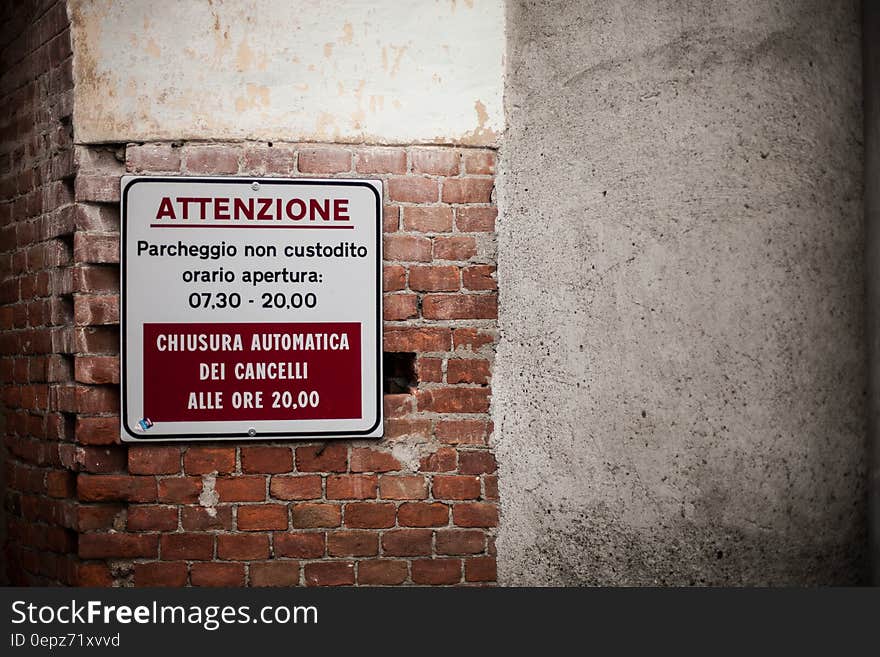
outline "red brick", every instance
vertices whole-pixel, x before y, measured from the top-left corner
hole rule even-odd
[[[50,471],[45,474],[46,492],[50,497],[65,498],[73,498],[76,493],[76,473],[65,471]]]
[[[225,146],[190,146],[185,149],[186,157],[186,172],[193,173],[231,174],[238,173],[239,149]]]
[[[184,455],[184,469],[187,474],[230,473],[235,469],[235,447],[189,447]]]
[[[326,493],[327,499],[375,499],[377,490],[377,477],[374,475],[338,475],[327,477],[326,486]]]
[[[346,172],[351,170],[351,153],[347,150],[336,148],[314,148],[301,150],[298,157],[298,168],[301,173],[326,174]]]
[[[72,211],[74,224],[76,229],[82,231],[107,232],[118,232],[120,225],[119,208],[115,206],[78,204],[74,206]]]
[[[148,563],[134,563],[134,586],[139,587],[184,587],[187,582],[187,565],[182,562],[152,562]]]
[[[128,469],[131,474],[175,474],[180,472],[180,448],[176,447],[144,446],[131,446],[128,450]]]
[[[471,503],[465,503],[455,504],[453,508],[453,516],[454,524],[461,527],[495,527],[498,523],[498,512],[497,507],[494,503],[480,502],[473,502]]]
[[[388,191],[390,200],[398,202],[413,203],[427,203],[436,202],[439,197],[439,185],[437,179],[418,177],[401,177],[388,179]]]
[[[210,562],[212,563],[193,563],[191,570],[191,582],[193,586],[222,587],[240,587],[244,585],[245,578],[244,565],[240,564]]]
[[[276,557],[289,557],[301,559],[310,559],[319,558],[324,555],[325,547],[324,534],[319,532],[311,532],[307,533],[274,533],[274,552]]]
[[[485,499],[499,501],[498,479],[497,475],[483,475],[484,495]]]
[[[406,150],[398,148],[371,148],[358,151],[356,170],[359,173],[388,173],[401,174],[406,173],[407,162],[406,157]]]
[[[158,553],[158,539],[157,535],[141,534],[95,533],[81,534],[78,541],[78,556],[84,559],[146,558],[156,558]]]
[[[489,474],[494,473],[497,468],[496,460],[492,454],[487,451],[480,450],[478,451],[464,451],[460,453],[459,460],[459,473],[470,475]]]
[[[113,528],[125,509],[124,505],[107,504],[103,504],[91,505],[79,504],[76,510],[76,522],[75,527],[81,532]],[[176,525],[176,511],[175,513],[175,527]],[[139,508],[135,505],[132,509]]]
[[[438,554],[451,555],[465,555],[478,554],[483,552],[485,547],[486,541],[485,533],[481,530],[441,530],[436,533],[436,550]]]
[[[455,291],[460,289],[460,269],[452,264],[447,266],[411,266],[409,277],[409,288],[414,291]]]
[[[304,565],[304,577],[307,586],[345,586],[354,584],[354,564],[351,562],[317,562]]]
[[[249,568],[249,576],[250,585],[256,587],[297,586],[300,582],[299,563],[295,561],[276,561],[270,562],[252,563]]]
[[[353,528],[388,528],[393,526],[395,521],[395,505],[391,503],[360,502],[345,504],[345,526]]]
[[[120,199],[120,193],[119,176],[111,175],[86,174],[80,171],[75,180],[75,201],[87,201],[103,203],[118,203]],[[63,185],[55,190],[60,194],[62,198],[55,198],[55,204],[60,205],[70,201],[69,194]]]
[[[384,452],[367,448],[352,448],[351,455],[351,472],[374,472],[378,473],[401,470],[401,465],[397,459],[389,452]]]
[[[429,584],[433,585],[454,584],[461,581],[461,575],[462,565],[460,560],[456,559],[421,559],[412,561],[412,578],[414,583],[419,584]]]
[[[380,560],[371,560],[359,561],[357,579],[359,585],[397,585],[405,582],[408,576],[408,569],[405,561],[395,561],[382,559]]]
[[[350,556],[373,556],[378,554],[378,533],[371,531],[356,531],[338,531],[329,533],[327,539],[327,547],[328,555],[337,557]]]
[[[429,238],[407,234],[392,234],[384,237],[383,255],[385,261],[417,262],[430,262],[432,258],[432,243]]]
[[[427,472],[445,472],[454,471],[457,466],[457,453],[455,449],[448,447],[442,447],[431,454],[421,459],[420,464],[420,471]]]
[[[343,472],[347,471],[348,449],[345,444],[325,444],[325,445],[296,447],[296,463],[298,471],[303,472]]]
[[[405,500],[412,500],[425,499],[427,496],[427,483],[425,477],[420,475],[384,475],[380,478],[379,485],[380,497],[384,499]]]
[[[119,346],[119,336],[118,327],[87,327],[83,328],[77,328],[74,334],[75,344],[75,349],[82,353],[117,353]],[[118,411],[118,406],[114,408],[98,408],[91,410],[82,407],[77,410],[81,412],[113,412]]]
[[[460,171],[461,155],[459,151],[447,149],[427,149],[417,148],[411,150],[411,155],[413,172],[437,175],[449,176],[458,175]]]
[[[284,144],[276,144],[272,146],[259,146],[246,149],[243,158],[243,168],[244,172],[263,173],[270,175],[281,175],[288,176],[295,172],[296,152],[295,148]]]
[[[169,503],[194,503],[198,501],[202,488],[202,483],[201,478],[193,477],[182,477],[178,478],[159,479],[159,488],[158,501]]]
[[[485,265],[475,265],[466,267],[462,271],[462,280],[465,289],[480,291],[497,289],[497,282],[493,276],[496,270],[495,266]]]
[[[447,505],[437,502],[432,503],[408,502],[401,505],[398,511],[398,522],[401,526],[412,527],[422,527],[443,526],[448,524],[449,520],[449,509]]]
[[[178,508],[171,506],[150,506],[132,505],[128,509],[126,528],[130,531],[172,531],[178,528]]]
[[[433,497],[439,499],[462,500],[479,499],[481,491],[481,485],[479,477],[474,476],[442,475],[434,475],[432,483],[432,493]]]
[[[187,560],[209,560],[213,558],[213,551],[214,539],[213,535],[196,533],[174,533],[172,534],[163,534],[160,539],[161,559],[166,560],[182,559]]]
[[[473,557],[465,560],[465,579],[469,582],[495,582],[497,579],[497,570],[495,557]]]
[[[473,257],[477,254],[476,242],[474,238],[469,236],[449,236],[447,237],[438,237],[434,238],[433,249],[433,258],[437,260],[442,260],[465,261]]]
[[[265,559],[269,557],[269,538],[267,534],[219,534],[217,538],[217,558],[225,560],[246,560]]]
[[[119,235],[115,234],[97,233],[77,232],[74,236],[74,260],[78,263],[118,263],[120,250]]]
[[[221,502],[257,502],[266,500],[266,478],[259,476],[241,476],[237,477],[223,477],[216,479],[215,488]]]
[[[150,502],[157,500],[157,487],[155,478],[144,476],[102,475],[94,475],[80,474],[77,483],[77,493],[80,501],[109,501]]]
[[[406,416],[413,412],[415,399],[411,394],[407,393],[401,394],[385,394],[383,397],[384,417],[401,417]]]
[[[471,388],[458,387],[454,388],[433,388],[417,392],[419,411],[445,413],[486,413],[489,409],[489,388]]]
[[[301,503],[293,505],[293,527],[298,528],[336,527],[340,525],[341,521],[341,513],[340,506],[335,504],[313,503]]]
[[[453,225],[453,209],[448,206],[413,206],[404,208],[403,222],[404,230],[428,233],[438,233],[451,232]]]
[[[416,364],[416,369],[419,382],[442,382],[443,378],[443,373],[442,369],[443,361],[441,358],[431,358],[419,357]]]
[[[108,566],[104,563],[80,563],[77,568],[75,585],[83,587],[112,587],[113,583],[113,579]]]
[[[447,382],[450,384],[466,383],[471,384],[488,384],[490,376],[490,365],[489,361],[480,359],[450,359],[447,364]]]
[[[468,150],[464,152],[463,156],[464,172],[468,174],[491,175],[495,173],[496,163],[496,157],[495,153],[487,151]]]
[[[457,319],[496,319],[498,312],[497,298],[494,294],[488,295],[449,295],[431,294],[424,297],[422,305],[422,314],[425,319],[438,319],[442,320]]]
[[[232,530],[233,526],[232,517],[232,509],[228,506],[207,508],[200,506],[186,506],[182,508],[181,517],[181,524],[184,530],[193,531],[220,530]]]
[[[411,438],[427,440],[432,437],[432,427],[430,419],[385,419],[385,438],[388,440],[396,440],[404,438]]]
[[[287,447],[259,447],[241,447],[241,468],[244,473],[265,473],[269,474],[276,473],[290,472],[293,467],[293,459],[291,449]]]
[[[114,325],[119,323],[119,295],[74,295],[74,322],[79,326],[94,325]]]
[[[173,147],[169,144],[145,144],[126,147],[126,171],[131,172],[157,171],[168,172],[177,172],[180,168],[180,149]]]
[[[459,204],[466,203],[490,203],[494,185],[494,178],[449,178],[443,181],[442,202]]]
[[[414,294],[390,294],[383,297],[383,316],[386,321],[396,321],[409,319],[418,317],[418,297]]]
[[[119,384],[119,358],[115,356],[77,356],[75,359],[75,380],[82,383],[95,384]]]
[[[452,342],[452,334],[449,328],[407,327],[387,327],[384,332],[384,349],[388,352],[419,352],[423,353],[434,352],[442,352],[450,350]]]
[[[385,532],[382,537],[382,544],[383,554],[393,556],[415,556],[430,555],[432,548],[432,537],[433,531],[429,529],[402,529]]]
[[[244,531],[281,530],[288,528],[288,510],[286,505],[264,504],[265,505],[243,506],[238,506],[237,523],[238,529]]]
[[[270,493],[272,497],[284,500],[304,500],[321,498],[322,492],[322,484],[320,475],[305,475],[303,476],[272,476],[270,484]]]
[[[385,205],[383,209],[383,231],[386,233],[394,232],[399,229],[400,219],[400,206],[392,205]]]
[[[406,269],[400,265],[386,265],[383,269],[383,291],[388,292],[403,290],[406,286]]]

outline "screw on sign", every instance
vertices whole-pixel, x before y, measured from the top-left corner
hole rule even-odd
[[[382,239],[382,182],[369,180],[252,179],[133,176],[122,178],[122,273],[121,288],[123,437],[129,441],[265,438],[380,437],[382,432]]]

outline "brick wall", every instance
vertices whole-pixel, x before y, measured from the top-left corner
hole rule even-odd
[[[54,391],[73,378],[72,287],[73,283],[72,242],[75,223],[73,201],[74,155],[71,136],[72,80],[71,43],[65,2],[33,1],[5,2],[0,10],[0,159],[0,377],[2,381],[3,463],[2,472],[6,573],[13,584],[66,584],[78,581],[76,550],[75,476],[68,466],[73,454],[71,418],[58,411]]]
[[[54,384],[49,391],[75,444],[72,457],[61,462],[76,474],[75,491],[69,478],[64,491],[75,508],[79,583],[98,585],[186,585],[483,584],[495,581],[494,533],[498,518],[495,461],[488,447],[490,380],[496,337],[494,151],[480,149],[329,146],[285,144],[159,144],[77,147],[75,227],[70,258],[71,295],[64,298],[72,309],[73,363],[61,356],[69,382]],[[128,446],[119,445],[118,388],[118,279],[119,178],[124,172],[351,177],[377,177],[385,180],[385,353],[415,354],[416,377],[410,393],[385,395],[386,436],[384,440]],[[18,434],[6,441],[17,446]]]

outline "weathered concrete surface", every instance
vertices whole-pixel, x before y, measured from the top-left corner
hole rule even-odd
[[[75,91],[75,136],[79,143],[192,139],[244,139],[392,143],[456,143],[493,146],[503,124],[502,91],[504,44],[503,0],[424,1],[402,4],[394,0],[320,2],[313,0],[157,0],[129,2],[114,0],[69,0],[74,33]]]
[[[494,379],[494,409],[503,512],[498,545],[500,580],[509,584],[791,584],[854,583],[866,579],[866,437],[859,19],[857,2],[683,0],[584,2],[515,2],[508,7],[508,128],[503,148],[499,266],[502,336]]]

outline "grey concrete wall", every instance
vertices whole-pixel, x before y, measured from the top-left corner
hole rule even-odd
[[[853,583],[866,579],[866,351],[864,337],[860,25],[857,1],[584,0],[577,2],[512,2],[508,8],[507,128],[500,181],[499,268],[502,337],[495,371],[493,404],[503,512],[498,549],[501,582],[512,584],[786,584]]]

